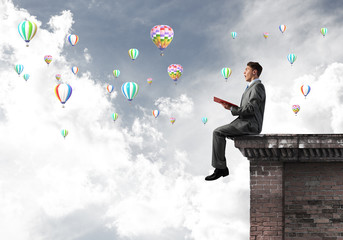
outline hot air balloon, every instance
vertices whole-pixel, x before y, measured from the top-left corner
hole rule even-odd
[[[153,110],[152,113],[155,118],[157,118],[159,115],[159,110]]]
[[[228,77],[230,77],[230,76],[232,72],[233,71],[229,68],[222,68],[221,72],[226,81],[227,81]]]
[[[138,84],[134,82],[127,82],[123,84],[121,88],[123,95],[130,101],[137,95],[139,88]]]
[[[268,32],[264,32],[263,35],[266,40],[269,36],[269,33]]]
[[[50,55],[46,55],[45,54],[44,59],[48,66],[49,66],[49,65],[52,61],[52,56]]]
[[[61,133],[64,138],[65,140],[65,138],[68,134],[68,130],[64,129],[60,131],[62,132]]]
[[[30,77],[30,75],[28,74],[24,74],[23,77],[26,82]]]
[[[309,93],[311,89],[312,88],[308,85],[303,85],[301,87],[301,91],[302,93],[305,97],[306,100],[306,97]]]
[[[118,119],[118,114],[116,113],[112,113],[112,118],[114,122]]]
[[[283,34],[286,29],[286,25],[281,25],[280,24],[279,29]]]
[[[72,93],[72,88],[69,84],[63,83],[59,84],[55,87],[55,94],[58,99],[62,104],[63,109],[66,102],[70,97]]]
[[[74,66],[71,68],[71,70],[75,76],[78,72],[79,70],[79,68],[75,66]]]
[[[297,57],[296,55],[291,53],[291,55],[290,53],[287,57],[288,61],[291,63],[291,67],[295,61]]]
[[[120,75],[120,70],[113,70],[113,74],[115,78],[118,78]]]
[[[170,117],[170,121],[173,125],[176,120],[174,117],[173,117]]]
[[[21,64],[16,64],[14,68],[18,75],[19,77],[20,75],[23,71],[24,70],[24,66]]]
[[[179,64],[171,64],[168,68],[167,70],[170,77],[174,80],[175,83],[175,85],[177,81],[181,76],[183,72],[183,67]]]
[[[207,123],[208,119],[207,117],[202,117],[202,119],[201,119],[204,125]]]
[[[132,60],[133,61],[138,57],[139,53],[138,49],[136,49],[132,48],[134,49],[129,49],[128,52],[129,56]]]
[[[300,106],[298,105],[294,105],[293,104],[292,109],[295,114],[296,117],[297,115],[297,114],[300,110]]]
[[[234,40],[236,38],[237,34],[237,32],[231,32],[231,36]]]
[[[61,77],[61,74],[56,74],[55,77],[57,81],[60,81]]]
[[[324,38],[327,33],[327,28],[321,28],[320,32],[321,32],[323,36]]]
[[[69,42],[72,46],[74,46],[78,43],[79,39],[78,35],[73,34],[69,34],[67,37]]]
[[[112,85],[107,85],[107,87],[106,88],[109,93],[113,93],[112,92],[114,88]]]
[[[148,78],[147,81],[147,82],[150,86],[152,82],[152,78]]]
[[[174,33],[173,29],[169,26],[165,25],[156,25],[151,29],[150,34],[151,38],[153,42],[161,51],[160,55],[162,56],[164,55],[163,50],[167,48],[167,47],[171,42],[173,38],[174,34]]]
[[[37,31],[37,26],[34,22],[28,21],[22,21],[18,26],[18,30],[20,35],[27,44],[26,46],[29,47],[29,43],[35,35]]]

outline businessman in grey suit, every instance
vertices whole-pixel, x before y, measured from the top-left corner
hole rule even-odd
[[[205,180],[209,181],[224,177],[229,175],[229,170],[227,167],[225,155],[226,138],[232,138],[243,135],[259,134],[262,129],[266,95],[264,86],[259,78],[263,68],[258,62],[249,62],[244,72],[245,79],[248,84],[246,89],[242,96],[241,100],[240,107],[231,106],[226,103],[222,103],[223,107],[228,110],[230,110],[233,116],[239,116],[229,124],[216,128],[213,132],[212,164],[215,169],[213,174],[206,177]]]

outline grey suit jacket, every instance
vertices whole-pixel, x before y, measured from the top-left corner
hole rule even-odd
[[[242,96],[241,100],[240,107],[232,107],[231,112],[233,116],[239,116],[234,121],[229,124],[234,127],[243,134],[259,134],[262,130],[263,119],[265,104],[266,97],[264,85],[262,84],[260,80],[257,80],[248,87],[245,91]]]

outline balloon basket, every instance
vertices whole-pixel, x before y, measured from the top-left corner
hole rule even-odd
[[[161,51],[160,56],[164,56],[164,53],[162,52]]]
[[[26,47],[29,47],[29,44],[27,44]]]

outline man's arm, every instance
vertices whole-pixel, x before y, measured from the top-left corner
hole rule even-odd
[[[240,116],[249,116],[254,114],[254,113],[262,103],[265,98],[265,90],[263,85],[262,84],[258,84],[253,88],[251,93],[247,104],[240,107],[232,107],[231,110],[232,115],[235,116],[239,115]]]

